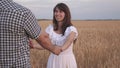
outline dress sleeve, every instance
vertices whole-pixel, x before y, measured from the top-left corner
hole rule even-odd
[[[72,31],[76,33],[75,38],[75,40],[78,36],[78,31],[77,30],[74,26],[70,26],[70,32],[72,32]]]
[[[45,31],[48,35],[49,33],[50,35],[51,29],[53,26],[50,24],[45,30]]]

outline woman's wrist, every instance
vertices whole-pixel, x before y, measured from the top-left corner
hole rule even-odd
[[[62,45],[61,49],[62,53],[64,51],[64,47]]]

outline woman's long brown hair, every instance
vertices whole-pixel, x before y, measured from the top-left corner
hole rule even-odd
[[[72,25],[71,20],[71,16],[70,11],[67,5],[63,3],[59,3],[54,7],[53,12],[53,24],[55,32],[57,29],[58,31],[58,23],[56,19],[55,20],[55,15],[54,15],[56,8],[57,8],[65,13],[65,15],[62,26],[61,29],[62,27],[62,35],[66,34],[65,33],[66,28]]]

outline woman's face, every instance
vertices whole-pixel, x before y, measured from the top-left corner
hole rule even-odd
[[[55,19],[59,22],[63,22],[65,15],[65,13],[59,9],[57,7],[54,13],[55,17]]]

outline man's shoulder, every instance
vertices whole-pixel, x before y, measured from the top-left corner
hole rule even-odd
[[[5,11],[14,12],[12,13],[17,13],[20,14],[18,13],[22,14],[23,12],[23,14],[27,12],[31,12],[29,9],[17,3],[13,2],[12,2],[6,6],[3,7],[3,10]]]
[[[29,9],[17,3],[14,3],[14,4],[13,8],[14,12],[22,13],[31,12]]]

